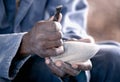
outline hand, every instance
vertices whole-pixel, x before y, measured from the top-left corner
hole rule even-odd
[[[60,61],[52,62],[53,61],[48,58],[46,58],[46,61],[45,61],[47,65],[54,74],[60,77],[69,76],[75,76],[79,74],[81,70],[85,70],[83,71],[88,70],[90,70],[92,67],[91,61],[89,60],[85,62],[80,63],[80,62],[75,64],[71,64],[65,63],[59,60]]]
[[[45,61],[47,65],[54,74],[60,77],[69,76],[67,75],[75,76],[79,74],[81,72],[79,71],[81,70],[77,69],[72,68],[70,64],[66,63],[65,63],[61,61],[52,62],[52,60],[48,58],[46,58],[46,61]]]
[[[83,70],[90,70],[92,68],[92,64],[90,60],[89,60],[85,62],[77,62],[73,64],[71,64],[74,69]]]
[[[28,32],[28,33],[23,36],[23,38],[20,49],[20,53],[25,55],[28,54],[36,54],[40,56],[41,57],[46,57],[58,55],[62,53],[63,53],[63,48],[62,43],[63,43],[61,38],[62,38],[61,28],[61,24],[58,22],[52,21],[53,18],[49,19],[51,20],[45,21],[41,21],[36,24],[32,29],[32,30]],[[61,20],[61,17],[60,18]]]
[[[76,62],[70,65],[75,69],[82,70],[90,70],[92,68],[92,64],[90,60],[89,60],[85,62]],[[89,43],[94,43],[95,42],[93,37],[92,36],[88,36],[87,38],[78,39],[74,39],[74,38],[67,40],[70,41],[75,41]]]
[[[78,39],[73,38],[66,40],[69,41],[76,41],[88,43],[95,43],[95,41],[93,37],[89,35],[90,36],[88,36],[84,38]]]
[[[91,43],[95,43],[95,41],[93,37],[89,35],[90,36],[88,36],[84,38],[79,39],[78,41],[82,42]]]
[[[90,70],[92,68],[92,64],[90,60],[89,60],[85,62],[76,62],[76,64],[72,64],[72,67],[76,69],[83,70]],[[73,39],[73,41],[76,41],[88,43],[95,43],[95,41],[93,37],[91,36],[86,37],[88,38],[84,38],[77,40]]]

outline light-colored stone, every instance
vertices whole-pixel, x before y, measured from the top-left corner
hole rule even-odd
[[[73,63],[84,62],[88,60],[96,54],[99,50],[100,49],[98,45],[91,43],[90,43],[76,42],[78,41],[74,42],[76,41],[66,41],[68,42],[64,42],[64,46],[65,52],[61,55],[54,57],[52,57],[53,62],[54,61],[59,60],[65,61],[63,62]]]

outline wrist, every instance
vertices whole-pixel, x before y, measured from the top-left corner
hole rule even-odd
[[[20,55],[25,56],[29,55],[30,53],[30,49],[29,51],[30,48],[28,44],[27,46],[28,42],[28,36],[29,38],[28,33],[26,33],[23,37],[21,42],[20,47],[18,51]]]

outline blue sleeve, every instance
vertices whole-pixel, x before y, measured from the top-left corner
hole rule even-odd
[[[14,64],[17,62],[16,66],[13,68],[15,69],[10,71],[12,72],[9,72],[12,61],[16,54],[19,48],[22,38],[24,34],[25,33],[21,33],[17,34],[16,33],[12,34],[6,34],[0,35],[0,78],[2,78],[9,79],[9,80],[14,78],[16,74],[17,74],[19,70],[27,59],[29,58],[27,57],[17,61],[12,64],[16,65]]]
[[[63,5],[62,14],[63,14],[62,23],[63,28],[62,29],[64,38],[74,38],[79,39],[83,37],[87,37],[86,28],[87,17],[88,5],[86,0],[50,0],[49,5],[48,3],[47,11],[48,15],[45,16],[50,16],[54,15],[55,10],[56,6],[61,5]]]

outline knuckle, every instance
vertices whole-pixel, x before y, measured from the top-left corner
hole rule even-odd
[[[45,33],[45,28],[44,27],[48,28],[47,27],[47,25],[46,27],[47,23],[43,21],[38,21],[40,22],[37,22],[34,26],[36,30],[36,32],[39,32],[37,33],[42,32],[44,31]]]
[[[62,39],[58,41],[60,41],[60,46],[64,45],[63,44],[63,40]]]
[[[57,48],[53,48],[53,50],[52,48],[48,54],[54,56],[60,55],[59,54],[57,50]]]
[[[56,31],[57,27],[55,22],[53,22],[52,21],[51,26],[53,29],[53,31]]]
[[[51,51],[51,54],[55,56],[57,55],[56,47],[55,49],[54,47]]]
[[[50,56],[50,52],[49,54],[46,49],[43,49],[42,55],[45,57],[49,57]]]
[[[57,22],[53,21],[51,22],[51,26],[53,29],[53,31],[57,31],[61,30],[61,24]]]
[[[50,21],[48,22],[49,28],[47,30],[52,32],[56,31],[56,26],[54,22],[55,21]]]
[[[56,48],[55,47],[52,51],[53,55],[56,56],[58,55]]]
[[[62,38],[62,34],[59,30],[59,32],[56,32],[52,34],[51,35],[50,39],[53,40],[57,40]]]
[[[55,42],[56,47],[62,46],[63,43],[62,40],[59,40]]]
[[[45,53],[46,54],[48,54],[48,56],[55,56],[57,54],[52,50],[54,49],[48,49],[50,50],[46,50]]]
[[[56,38],[57,36],[59,40],[60,39],[62,38],[62,33],[63,32],[59,31],[57,32],[56,33]]]
[[[62,49],[56,49],[55,54],[57,56],[63,53],[65,51]]]
[[[58,31],[62,29],[62,27],[60,23],[58,22],[54,22],[56,27],[57,27],[56,31]]]

